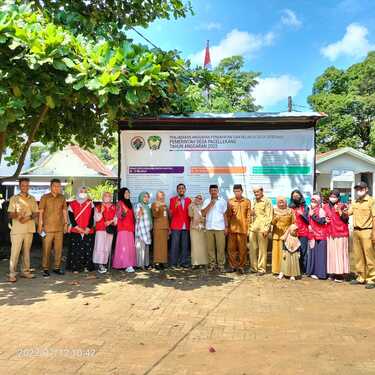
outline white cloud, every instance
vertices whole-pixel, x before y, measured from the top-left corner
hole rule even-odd
[[[208,30],[206,31],[220,30],[222,26],[221,23],[212,21],[211,22],[205,23],[200,25],[195,28],[197,30]]]
[[[253,91],[253,95],[255,98],[255,103],[264,107],[273,105],[278,103],[283,100],[285,100],[285,107],[287,104],[287,100],[286,102],[288,96],[296,96],[302,87],[302,82],[297,79],[296,78],[286,74],[274,77],[258,78],[258,83],[255,87]]]
[[[342,39],[334,43],[329,44],[321,49],[321,53],[330,60],[333,61],[339,57],[343,55],[352,56],[350,57],[359,58],[364,57],[369,51],[375,49],[375,45],[370,43],[367,37],[368,33],[368,29],[360,24],[353,23],[347,26],[345,34]]]
[[[210,52],[212,65],[217,65],[223,58],[235,55],[242,55],[247,56],[252,54],[262,48],[262,47],[271,45],[275,37],[275,34],[271,32],[264,34],[252,34],[245,31],[241,31],[237,29],[232,29],[218,45],[210,46]],[[203,65],[205,49],[202,49],[201,51],[189,56],[189,58],[194,65]]]
[[[289,9],[284,9],[282,13],[283,13],[281,17],[281,23],[287,26],[292,26],[290,27],[298,28],[302,26],[302,24],[301,20],[299,20],[295,12]]]

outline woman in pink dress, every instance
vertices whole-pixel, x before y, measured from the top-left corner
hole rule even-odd
[[[114,257],[113,260],[113,268],[118,269],[124,269],[128,272],[134,272],[134,268],[136,264],[136,253],[134,237],[135,225],[134,214],[132,204],[130,200],[130,191],[126,188],[120,188],[118,196],[118,202],[116,214],[117,218],[117,237]]]
[[[348,209],[346,205],[340,202],[340,192],[336,190],[331,190],[329,197],[329,202],[324,205],[324,209],[329,220],[328,229],[327,256],[327,272],[330,279],[338,282],[342,282],[346,275],[350,274],[348,245],[349,239],[349,232],[348,221],[349,223]]]

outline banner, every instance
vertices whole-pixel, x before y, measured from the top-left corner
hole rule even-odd
[[[289,197],[291,190],[297,188],[309,196],[313,193],[314,170],[314,128],[307,129],[276,130],[190,131],[176,130],[172,131],[160,130],[153,131],[125,130],[121,132],[121,185],[129,188],[134,200],[141,191],[148,191],[154,196],[157,191],[164,191],[168,198],[175,194],[177,183],[184,183],[187,187],[187,195],[192,197],[201,192],[207,198],[209,184],[218,184],[223,198],[233,197],[232,189],[234,184],[242,184],[246,195],[252,199],[252,189],[255,185],[263,187],[266,195],[274,200],[279,194]]]

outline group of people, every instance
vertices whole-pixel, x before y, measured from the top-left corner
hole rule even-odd
[[[159,191],[151,205],[149,192],[141,193],[135,206],[131,200],[130,192],[126,187],[118,191],[118,202],[114,205],[112,194],[108,192],[103,194],[102,202],[95,205],[88,195],[86,186],[79,188],[75,200],[67,204],[61,192],[61,183],[58,179],[51,180],[51,191],[42,197],[39,206],[29,192],[29,180],[22,177],[19,182],[20,193],[10,198],[8,210],[12,224],[9,281],[17,281],[17,267],[19,255],[23,251],[21,276],[28,278],[34,277],[30,271],[30,250],[35,230],[43,237],[42,264],[44,277],[49,277],[51,252],[54,248],[54,273],[62,274],[62,254],[64,233],[70,233],[70,245],[65,268],[75,273],[95,270],[105,274],[109,263],[113,268],[133,272],[138,268],[145,269],[151,266],[150,247],[153,251],[152,262],[156,269],[172,268],[207,267],[208,271],[245,273],[248,264],[251,273],[261,276],[266,273],[269,242],[272,238],[272,273],[280,279],[285,277],[295,281],[303,275],[316,279],[331,279],[341,283],[350,275],[349,252],[349,217],[353,215],[353,245],[356,277],[351,284],[365,284],[368,289],[375,288],[375,221],[375,201],[369,196],[367,184],[363,181],[355,187],[356,197],[350,206],[340,202],[340,192],[332,189],[327,202],[322,202],[320,195],[313,195],[308,205],[299,189],[292,191],[288,205],[286,197],[278,197],[276,207],[264,194],[262,187],[253,187],[254,200],[244,198],[242,185],[236,184],[233,188],[233,198],[226,200],[220,196],[218,185],[209,185],[209,198],[205,199],[201,193],[191,199],[186,196],[186,186],[182,183],[177,186],[177,195],[171,198],[168,206],[164,192]],[[113,258],[111,256],[114,237],[116,239]]]

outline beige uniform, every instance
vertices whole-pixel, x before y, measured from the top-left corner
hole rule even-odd
[[[22,273],[30,273],[30,253],[33,237],[36,230],[36,224],[33,215],[38,212],[38,207],[35,198],[30,195],[25,196],[20,194],[10,197],[8,212],[11,213],[17,213],[24,217],[29,218],[28,222],[22,223],[17,219],[12,219],[12,228],[10,233],[11,239],[11,251],[10,262],[9,277],[16,277],[19,257],[22,250]]]
[[[372,240],[373,228],[373,219],[375,216],[375,200],[367,194],[364,198],[355,200],[349,208],[349,215],[353,215],[353,247],[355,262],[355,270],[357,274],[357,280],[362,283],[375,284],[375,253]]]

